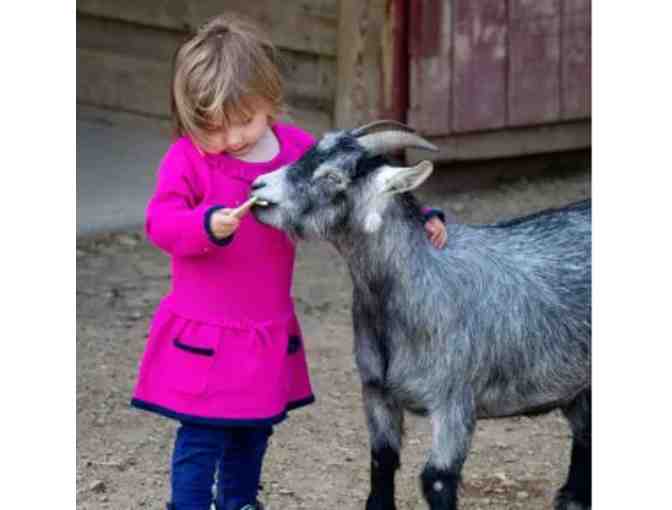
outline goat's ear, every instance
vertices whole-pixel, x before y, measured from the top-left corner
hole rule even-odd
[[[433,164],[429,161],[424,160],[412,167],[396,167],[386,166],[381,169],[377,178],[379,192],[386,194],[396,194],[412,190],[416,188],[426,180],[431,174],[433,170]]]

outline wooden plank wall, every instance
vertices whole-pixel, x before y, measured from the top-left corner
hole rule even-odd
[[[411,3],[409,17],[409,101],[408,120],[410,125],[421,127],[423,134],[443,133],[450,130],[450,121],[453,115],[453,105],[451,101],[436,101],[430,109],[425,105],[426,99],[452,95],[453,60],[452,55],[453,49],[452,36],[452,22],[451,11],[445,11],[446,15],[441,17],[441,3],[433,0],[419,0]]]
[[[441,159],[479,157],[479,140],[484,140],[483,155],[511,155],[586,147],[590,145],[590,85],[591,77],[590,44],[590,0],[417,0],[410,3],[410,92],[408,118],[410,124],[439,143],[445,141]]]
[[[565,0],[562,5],[563,11],[561,20],[562,24],[562,41],[561,52],[563,56],[560,79],[561,79],[561,119],[568,119],[584,118],[590,115],[591,109],[591,31],[590,0]]]
[[[506,43],[507,15],[506,2],[499,0],[455,0],[453,7],[454,24],[453,28],[454,50],[453,54],[454,74],[453,111],[452,128],[459,133],[483,129],[497,129],[506,125],[506,83],[507,79],[506,54]]]
[[[509,7],[509,69],[508,120],[510,125],[526,125],[557,121],[560,114],[560,0],[538,0],[532,3],[521,0],[511,0]]]
[[[278,49],[287,86],[287,98],[293,119],[316,134],[331,128],[333,124],[336,78],[338,0],[286,0],[280,2],[269,0],[198,0],[144,0],[140,2],[128,0],[77,0],[77,100],[82,104],[164,118],[169,117],[169,94],[171,62],[175,49],[188,33],[212,16],[224,11],[232,11],[251,18],[269,32]]]

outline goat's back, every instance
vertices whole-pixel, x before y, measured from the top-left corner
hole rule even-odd
[[[477,264],[484,275],[495,277],[499,274],[511,274],[526,275],[531,278],[538,277],[555,287],[554,281],[564,287],[582,282],[590,284],[591,256],[591,201],[587,200],[556,209],[549,209],[523,217],[488,225],[456,225],[449,235],[450,244],[446,251],[447,258],[470,264]]]
[[[440,285],[425,285],[419,299],[424,304],[414,309],[424,323],[439,321],[440,334],[448,343],[451,354],[441,363],[447,363],[435,376],[464,370],[462,377],[471,382],[476,393],[481,416],[515,414],[548,404],[555,405],[588,385],[590,376],[591,296],[591,233],[590,200],[491,225],[450,225],[448,247],[441,252],[426,250],[427,261],[417,261],[433,273],[425,281],[441,281]]]

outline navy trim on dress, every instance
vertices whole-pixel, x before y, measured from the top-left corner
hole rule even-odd
[[[310,404],[315,401],[315,397],[311,394],[309,397],[296,401],[289,402],[283,412],[273,417],[258,419],[236,419],[214,418],[207,418],[179,413],[163,407],[134,398],[131,401],[131,406],[147,411],[156,413],[165,417],[184,422],[206,425],[219,426],[246,426],[253,427],[277,424],[287,418],[287,412]]]
[[[176,337],[173,341],[174,346],[179,349],[195,354],[205,356],[213,356],[215,351],[211,348],[207,348],[197,347],[186,344],[182,342]]]
[[[294,401],[289,402],[287,406],[286,410],[289,411],[308,405],[316,401],[314,395],[310,395],[310,396],[300,400]]]
[[[215,236],[210,227],[210,221],[212,214],[218,210],[226,208],[224,206],[220,205],[216,205],[205,211],[204,217],[204,227],[210,241],[219,246],[223,246],[227,245],[232,241],[235,234],[233,233],[225,238],[219,239]]]
[[[446,221],[446,217],[444,212],[440,209],[435,208],[431,208],[424,213],[424,218],[425,222],[429,221],[431,218],[435,217],[439,217],[439,218],[445,225]]]

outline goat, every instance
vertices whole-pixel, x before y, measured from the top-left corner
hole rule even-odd
[[[424,235],[421,206],[410,192],[431,175],[432,165],[428,160],[411,167],[394,166],[383,154],[410,147],[431,149],[435,147],[400,123],[380,121],[352,130],[326,133],[298,162],[255,179],[251,194],[259,200],[252,211],[259,221],[284,230],[296,239],[319,239],[331,242],[346,261],[353,283],[354,353],[361,381],[371,447],[371,484],[366,510],[394,509],[394,475],[399,466],[404,410],[429,417],[434,432],[431,452],[420,477],[423,496],[431,509],[456,509],[458,485],[477,419],[537,414],[560,408],[574,432],[568,478],[555,499],[556,510],[591,508],[591,389],[590,385],[591,291],[591,207],[588,201],[500,223],[484,225],[447,224],[448,242],[445,250],[434,249]]]

